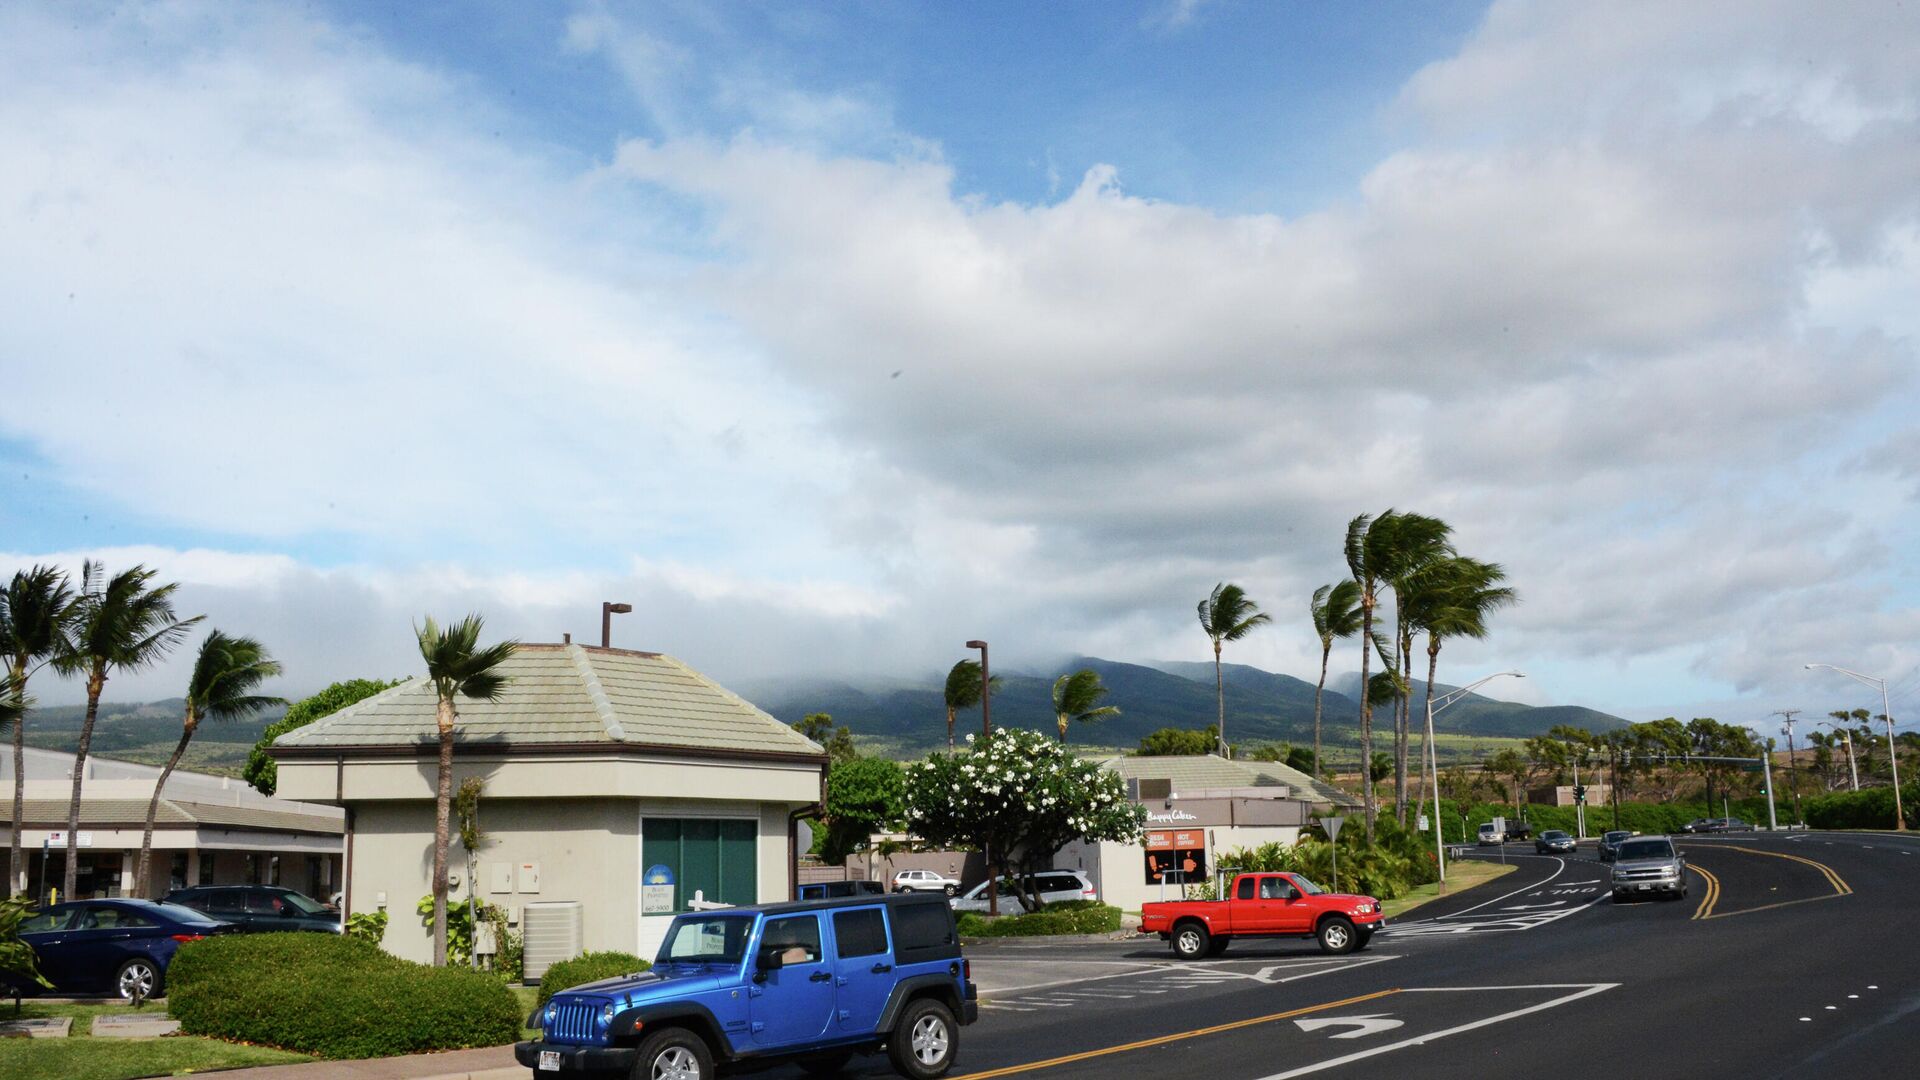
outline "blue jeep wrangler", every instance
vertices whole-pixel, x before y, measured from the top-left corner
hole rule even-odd
[[[958,1051],[960,1027],[977,1019],[977,994],[961,952],[951,910],[939,895],[899,894],[792,902],[687,913],[672,921],[651,970],[559,991],[528,1022],[543,1029],[541,1040],[515,1044],[516,1059],[538,1077],[623,1073],[639,1080],[708,1080],[718,1067],[796,1061],[811,1075],[832,1075],[842,1070],[855,1054],[886,1050],[896,1071],[915,1080],[930,1080],[948,1072]]]

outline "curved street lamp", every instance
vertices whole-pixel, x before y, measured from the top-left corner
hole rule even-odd
[[[1440,806],[1439,780],[1434,729],[1434,715],[1486,683],[1501,677],[1525,678],[1524,673],[1516,670],[1495,673],[1452,691],[1436,700],[1430,696],[1427,703],[1425,722],[1426,741],[1429,760],[1428,771],[1434,782],[1433,802],[1437,868],[1440,884],[1445,884],[1445,865]],[[1368,764],[1363,762],[1362,769],[1364,774]]]
[[[1826,669],[1842,674],[1880,690],[1883,697],[1883,718],[1886,722],[1890,761],[1892,765],[1892,776],[1896,815],[1896,831],[1906,830],[1898,770],[1897,747],[1894,741],[1894,731],[1885,679],[1867,675],[1829,664],[1808,663],[1804,665],[1807,670]]]

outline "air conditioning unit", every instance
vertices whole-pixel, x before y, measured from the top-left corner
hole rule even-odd
[[[579,956],[583,950],[582,936],[583,905],[578,901],[527,902],[523,907],[522,919],[524,979],[529,982],[537,982],[551,965]]]

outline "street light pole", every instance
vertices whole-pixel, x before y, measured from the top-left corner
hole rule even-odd
[[[1823,668],[1837,672],[1879,689],[1883,697],[1883,717],[1887,724],[1887,735],[1891,765],[1896,816],[1896,831],[1906,831],[1898,770],[1897,749],[1894,739],[1894,723],[1891,714],[1886,680],[1852,671],[1829,664],[1810,664],[1804,665],[1808,669]]]
[[[991,736],[990,707],[990,675],[988,657],[988,642],[976,639],[965,642],[965,647],[979,650],[981,658],[981,704],[983,716],[983,735]]]
[[[601,648],[610,648],[611,615],[630,613],[633,609],[630,603],[603,602],[602,609],[602,633]]]
[[[1433,822],[1436,850],[1436,863],[1440,885],[1445,885],[1445,862],[1434,724],[1435,714],[1459,700],[1476,688],[1496,678],[1507,676],[1524,679],[1524,672],[1510,671],[1493,674],[1450,692],[1436,702],[1430,693],[1426,701],[1425,738],[1428,757],[1428,773],[1433,779]],[[1370,780],[1370,763],[1363,761],[1361,765],[1362,775]]]
[[[1800,710],[1778,710],[1774,715],[1783,716],[1783,728],[1788,740],[1789,758],[1787,767],[1789,788],[1793,800],[1795,817],[1799,824],[1805,825],[1805,819],[1801,807],[1798,791],[1796,765],[1797,752],[1794,739],[1793,718]]]

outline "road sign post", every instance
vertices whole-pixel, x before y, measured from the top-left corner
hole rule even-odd
[[[1332,891],[1338,894],[1337,855],[1337,836],[1344,822],[1345,818],[1341,816],[1325,816],[1317,820],[1323,830],[1328,835],[1332,860],[1332,872],[1333,876]]]

